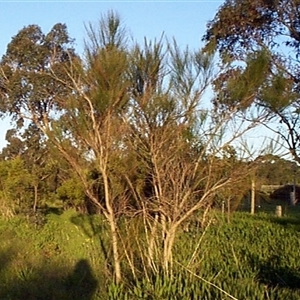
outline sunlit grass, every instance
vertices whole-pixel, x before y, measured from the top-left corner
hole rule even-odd
[[[0,220],[0,299],[151,299],[300,299],[300,289],[298,288],[300,264],[298,257],[298,251],[300,247],[300,217],[295,213],[279,218],[264,212],[253,216],[248,213],[233,213],[229,223],[227,217],[215,212],[212,216],[214,221],[207,228],[192,227],[189,233],[182,231],[176,241],[174,251],[174,275],[166,276],[161,273],[153,274],[149,271],[147,277],[143,276],[142,260],[138,257],[141,252],[144,238],[140,220],[138,218],[120,222],[123,236],[123,245],[127,250],[127,255],[135,254],[136,279],[132,276],[124,258],[125,279],[121,286],[115,286],[112,281],[111,250],[105,222],[101,216],[83,216],[71,210],[60,214],[51,213],[44,216],[44,223],[39,227],[26,217],[18,217],[8,220]]]

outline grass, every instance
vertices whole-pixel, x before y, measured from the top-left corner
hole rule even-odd
[[[147,278],[138,272],[138,280],[134,280],[128,271],[122,285],[116,286],[112,283],[111,254],[107,225],[100,216],[84,216],[72,211],[49,213],[42,217],[42,221],[18,216],[8,220],[0,220],[0,299],[62,299],[96,299],[156,299],[271,299],[300,299],[300,290],[298,286],[300,278],[300,263],[298,257],[300,245],[300,215],[295,208],[280,219],[263,211],[253,216],[248,213],[242,212],[233,213],[229,223],[226,217],[216,213],[214,224],[205,230],[197,228],[189,232],[180,234],[176,240],[174,252],[174,276],[154,275]],[[127,227],[125,239],[126,248],[131,240],[142,239],[142,231],[135,231],[140,221],[132,219],[130,224],[124,221]],[[137,256],[135,264],[141,263]],[[140,249],[133,252],[138,254]]]
[[[0,268],[0,299],[90,299],[89,294],[98,287],[98,281],[94,276],[90,263],[97,250],[99,258],[93,262],[95,266],[99,261],[101,256],[99,249],[93,249],[93,241],[82,228],[72,222],[72,218],[77,216],[76,212],[70,211],[61,215],[51,214],[45,216],[45,224],[41,227],[37,227],[26,218],[17,217],[8,221],[2,221],[0,228],[1,247],[0,256],[1,267]],[[71,294],[70,290],[74,291],[76,287],[78,296]],[[92,290],[90,285],[94,285]]]

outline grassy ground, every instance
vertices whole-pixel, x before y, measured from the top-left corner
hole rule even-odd
[[[99,246],[95,244],[94,233],[89,221],[83,219],[70,210],[61,215],[52,213],[47,215],[40,220],[17,217],[0,223],[0,236],[1,242],[0,249],[0,299],[90,299],[97,292],[101,291],[101,273],[94,274],[100,267],[103,256]],[[100,226],[97,231],[101,232]]]
[[[300,248],[300,214],[297,208],[289,208],[281,219],[263,211],[253,216],[244,212],[232,214],[228,223],[227,215],[214,214],[214,223],[205,230],[196,227],[190,232],[181,234],[176,241],[174,263],[176,276],[172,277],[155,276],[146,280],[142,275],[137,283],[128,276],[121,287],[116,287],[111,284],[110,255],[109,239],[105,222],[98,216],[90,217],[79,215],[73,211],[67,211],[62,214],[55,212],[49,214],[24,218],[18,217],[8,220],[0,219],[0,299],[59,299],[154,299],[288,299],[300,299],[300,262],[298,258],[298,252]],[[129,241],[135,236],[128,236]]]

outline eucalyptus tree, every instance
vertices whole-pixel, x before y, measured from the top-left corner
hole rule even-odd
[[[11,129],[7,131],[6,136],[7,145],[2,150],[0,154],[0,161],[7,162],[6,165],[17,158],[22,161],[25,172],[31,177],[30,184],[26,192],[31,197],[28,197],[27,206],[23,206],[23,210],[29,211],[31,210],[35,211],[39,207],[45,207],[54,202],[57,195],[57,189],[67,181],[74,177],[75,175],[71,168],[59,156],[55,149],[45,137],[39,128],[35,124],[31,123],[24,129],[20,132],[16,129]],[[68,198],[68,203],[64,203],[65,197],[57,199],[63,202],[62,206],[66,205],[75,207],[79,202],[74,200],[73,206],[71,202],[73,200]],[[80,202],[81,206],[84,204],[84,197]],[[75,188],[79,189],[78,183]]]
[[[68,35],[66,26],[62,24],[55,24],[48,34],[43,34],[40,27],[36,25],[30,25],[21,29],[8,45],[5,55],[1,58],[1,100],[0,109],[1,113],[10,115],[18,128],[29,123],[40,124],[46,123],[52,118],[51,113],[55,113],[58,105],[56,99],[58,95],[65,96],[69,92],[64,85],[60,84],[49,75],[54,71],[64,77],[64,68],[75,55],[71,40]]]
[[[252,105],[270,113],[270,120],[263,124],[281,137],[283,141],[282,145],[288,149],[296,161],[300,163],[299,150],[300,131],[299,124],[299,73],[300,63],[299,59],[300,49],[300,25],[299,21],[300,13],[300,2],[296,0],[283,1],[279,0],[270,1],[262,0],[257,1],[243,0],[227,0],[220,8],[213,19],[208,24],[204,39],[207,51],[218,51],[223,63],[227,64],[227,69],[221,76],[215,91],[219,91],[218,105],[236,104],[237,98],[248,97],[247,109]],[[249,67],[249,61],[257,60],[255,67]],[[257,83],[253,86],[253,78],[257,78]]]
[[[53,170],[49,167],[51,163],[48,147],[46,143],[46,133],[43,126],[51,121],[59,110],[56,98],[69,92],[65,87],[52,78],[51,74],[53,70],[63,76],[64,67],[76,55],[72,46],[72,39],[69,38],[66,26],[62,24],[55,24],[48,34],[43,34],[40,27],[36,25],[29,25],[18,32],[7,46],[7,50],[0,63],[1,71],[0,79],[1,85],[1,94],[0,108],[1,116],[9,115],[14,123],[14,129],[9,130],[7,134],[8,146],[3,149],[1,156],[10,159],[14,156],[19,156],[24,161],[27,172],[32,175],[32,181],[34,192],[34,199],[32,205],[33,209],[36,209],[38,201],[38,191],[44,180],[52,176]]]
[[[2,160],[7,160],[15,158],[23,153],[24,149],[24,144],[20,137],[18,135],[17,130],[13,129],[10,129],[6,132],[5,139],[7,141],[7,145],[1,149],[0,158]]]
[[[57,176],[61,171],[63,164],[55,159],[53,155],[53,147],[50,146],[42,131],[32,122],[24,131],[21,136],[23,142],[24,148],[23,152],[20,156],[23,160],[28,171],[31,175],[33,188],[34,200],[32,206],[33,211],[35,212],[39,206],[45,206],[51,202],[46,199],[50,199],[54,196],[56,192],[51,183],[51,181],[58,180]],[[42,198],[44,203],[41,203]]]
[[[49,156],[49,151],[44,143],[38,128],[34,124],[30,124],[21,135],[16,129],[12,129],[8,130],[6,136],[7,146],[3,148],[0,157],[4,161],[12,161],[18,158],[18,159],[22,161],[22,166],[25,170],[21,173],[26,173],[31,177],[30,184],[26,191],[27,197],[31,190],[34,196],[28,197],[29,201],[31,198],[32,203],[28,202],[26,208],[23,204],[23,209],[36,211],[37,206],[38,204],[40,190],[42,190],[42,185],[45,185],[45,180],[53,174],[53,170],[49,168],[51,160]],[[45,198],[47,188],[44,186],[42,191],[44,195],[40,195],[41,197]],[[20,178],[23,178],[24,174],[19,173]]]

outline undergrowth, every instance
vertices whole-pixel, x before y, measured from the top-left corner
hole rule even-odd
[[[146,277],[142,267],[143,262],[138,256],[142,244],[134,241],[144,241],[143,232],[140,228],[141,221],[137,219],[125,220],[121,225],[123,247],[130,250],[127,255],[136,255],[134,262],[136,270],[135,277],[131,274],[125,258],[123,268],[125,275],[121,285],[116,285],[112,282],[111,253],[107,224],[101,216],[85,216],[70,210],[62,213],[49,213],[43,215],[42,222],[37,223],[26,216],[20,216],[5,220],[0,220],[0,299],[88,299],[110,299],[114,300],[125,299],[175,299],[271,299],[300,299],[300,290],[298,286],[300,279],[300,263],[298,257],[298,251],[300,247],[300,219],[296,215],[276,218],[266,214],[250,215],[246,213],[234,213],[229,223],[222,215],[215,214],[213,223],[208,227],[203,229],[196,227],[188,232],[181,231],[176,241],[174,252],[174,267],[173,274],[165,275],[161,272],[154,274],[149,271]]]

